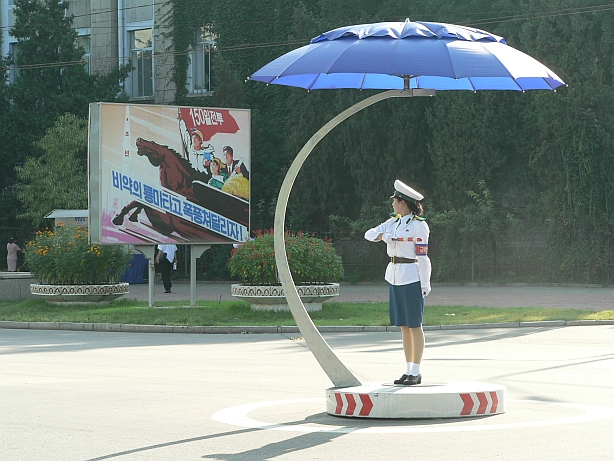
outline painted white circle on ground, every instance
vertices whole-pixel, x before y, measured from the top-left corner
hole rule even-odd
[[[321,432],[330,433],[372,433],[376,434],[393,433],[461,432],[499,430],[555,425],[579,423],[614,418],[614,409],[591,405],[566,402],[555,402],[539,400],[509,400],[508,402],[522,404],[560,406],[583,412],[583,414],[557,419],[552,419],[496,424],[464,424],[464,420],[457,420],[455,427],[444,423],[440,420],[432,420],[432,424],[423,425],[430,420],[420,420],[420,426],[396,426],[384,425],[386,420],[363,419],[351,421],[361,424],[350,425],[347,418],[343,420],[343,425],[322,425],[318,426],[310,424],[280,424],[258,421],[248,417],[249,413],[256,410],[273,406],[299,404],[315,402],[324,402],[325,398],[311,398],[251,403],[228,408],[217,412],[211,416],[214,420],[231,425],[243,427],[292,432],[309,433]],[[408,420],[403,424],[412,424],[417,420]],[[365,427],[365,423],[371,423],[372,427]],[[513,409],[508,408],[508,412]]]

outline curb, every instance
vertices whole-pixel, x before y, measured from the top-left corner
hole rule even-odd
[[[554,287],[577,288],[614,288],[614,285],[598,284],[588,284],[565,282],[540,282],[536,283],[530,282],[467,282],[433,282],[430,284],[434,287],[529,287]],[[388,286],[387,282],[383,281],[369,281],[353,282],[343,281],[337,282],[342,286]],[[210,281],[198,280],[197,284],[207,285],[230,284],[238,283],[238,280],[230,280]],[[173,283],[188,285],[190,284],[190,279],[173,279]],[[145,281],[143,285],[148,284]]]
[[[298,326],[192,326],[148,325],[107,323],[38,322],[0,321],[0,329],[60,330],[78,331],[149,333],[177,333],[200,334],[269,334],[300,333]],[[584,320],[564,321],[559,321],[517,322],[502,323],[443,325],[423,326],[424,331],[505,328],[555,327],[614,325],[614,320]],[[391,326],[318,326],[319,333],[390,332],[399,332],[401,327]]]

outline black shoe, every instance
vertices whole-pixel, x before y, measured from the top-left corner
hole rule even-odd
[[[405,380],[410,376],[406,374],[403,374],[399,379],[395,380],[394,379],[394,384],[395,384],[399,385],[404,384]]]
[[[421,374],[416,375],[418,376],[409,375],[405,381],[402,383],[405,385],[416,385],[421,384],[422,377]]]
[[[167,291],[163,292],[165,293],[171,293],[171,291],[169,290]]]

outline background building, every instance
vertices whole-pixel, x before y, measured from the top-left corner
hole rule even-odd
[[[125,83],[125,90],[133,102],[168,104],[174,102],[176,87],[172,80],[175,52],[173,48],[170,21],[173,3],[165,0],[70,0],[68,12],[74,16],[73,26],[77,30],[80,43],[85,50],[85,56],[89,73],[106,73],[119,64],[126,64],[131,61],[134,69]],[[195,43],[187,52],[190,56],[186,87],[188,95],[203,96],[211,91],[211,49],[214,43],[203,29],[194,29]],[[8,33],[14,24],[14,0],[0,0],[0,15],[2,35],[2,56],[15,56],[18,51],[17,40]],[[10,82],[20,69],[14,68],[8,73]]]

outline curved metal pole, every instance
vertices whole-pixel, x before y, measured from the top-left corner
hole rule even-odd
[[[361,110],[380,101],[395,97],[434,96],[434,91],[424,90],[392,90],[376,94],[363,100],[336,116],[313,135],[300,151],[291,165],[286,175],[279,194],[276,208],[274,224],[274,242],[276,263],[279,276],[290,310],[305,341],[323,369],[336,387],[358,386],[362,384],[347,368],[335,354],[318,331],[306,310],[298,294],[292,278],[286,254],[284,237],[285,231],[285,217],[289,196],[294,182],[301,168],[308,156],[321,139],[340,123]]]

